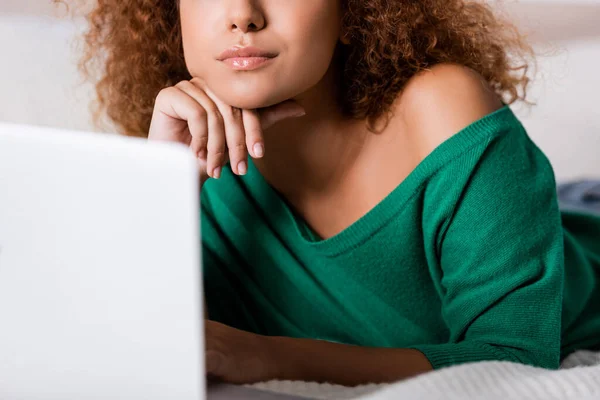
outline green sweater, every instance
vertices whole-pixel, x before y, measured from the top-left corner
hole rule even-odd
[[[210,318],[238,328],[262,334],[317,339],[365,346],[419,349],[435,368],[481,360],[504,360],[557,369],[562,358],[577,348],[597,348],[600,344],[600,217],[558,209],[554,171],[544,153],[534,144],[508,105],[477,121],[442,143],[417,166],[410,175],[370,212],[336,236],[322,241],[293,211],[285,200],[267,183],[251,162],[246,177],[235,176],[228,167],[219,181],[209,180],[202,191],[201,210],[204,280]]]

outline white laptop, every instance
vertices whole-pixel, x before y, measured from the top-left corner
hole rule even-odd
[[[86,400],[91,399],[196,400],[205,399],[204,342],[202,308],[198,171],[192,154],[185,145],[106,134],[78,132],[10,124],[0,124],[0,400]],[[211,398],[249,399],[294,398],[230,385],[211,386]]]

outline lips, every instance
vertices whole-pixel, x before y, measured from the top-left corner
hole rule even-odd
[[[225,50],[219,55],[218,60],[222,61],[228,59],[235,58],[257,57],[262,58],[274,58],[277,54],[277,53],[260,49],[260,48],[250,46],[246,47],[237,47],[237,46]]]
[[[249,71],[257,69],[267,65],[271,63],[276,58],[260,57],[234,57],[223,60],[222,62],[227,65],[231,68],[235,70],[242,71]]]

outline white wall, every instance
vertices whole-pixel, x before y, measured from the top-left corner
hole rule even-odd
[[[528,130],[529,134],[552,161],[558,181],[592,176],[600,179],[600,105],[597,99],[600,93],[600,79],[597,71],[600,64],[600,0],[509,0],[501,1],[503,9],[515,18],[524,31],[529,32],[538,52],[539,71],[531,91],[532,99],[539,103],[529,110],[522,107],[514,108]],[[80,84],[75,66],[79,49],[73,38],[82,28],[68,20],[48,16],[65,15],[64,8],[58,10],[47,0],[0,0],[0,52],[2,59],[0,66],[0,120],[79,129],[92,129],[87,105],[93,94],[90,84]]]
[[[82,82],[77,69],[77,51],[76,44],[73,40],[77,28],[74,24],[61,21],[53,18],[28,15],[9,15],[0,13],[0,53],[3,59],[0,65],[0,121],[6,121],[83,130],[90,130],[92,123],[88,106],[93,95],[91,85]]]
[[[551,160],[558,180],[564,180],[589,177],[600,178],[600,106],[597,99],[600,92],[600,77],[598,67],[600,63],[600,0],[523,0],[516,2],[511,0],[503,2],[503,8],[513,16],[523,31],[529,34],[538,55],[538,71],[531,89],[531,98],[538,104],[530,109],[520,106],[514,107],[532,138]]]

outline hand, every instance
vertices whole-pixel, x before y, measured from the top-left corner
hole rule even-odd
[[[205,320],[206,358],[206,370],[208,378],[236,384],[246,384],[271,380],[277,378],[277,367],[274,355],[268,337],[238,330],[214,321]]]
[[[263,157],[264,151],[263,130],[284,119],[297,116],[304,110],[296,101],[288,100],[266,108],[250,110],[236,108],[228,105],[216,97],[202,79],[194,78],[188,81],[182,81],[174,86],[161,90],[156,99],[148,139],[179,142],[189,146],[197,158],[200,172],[201,184],[209,177],[219,177],[223,167],[229,159],[233,173],[244,175],[247,170],[247,149],[254,158]]]

